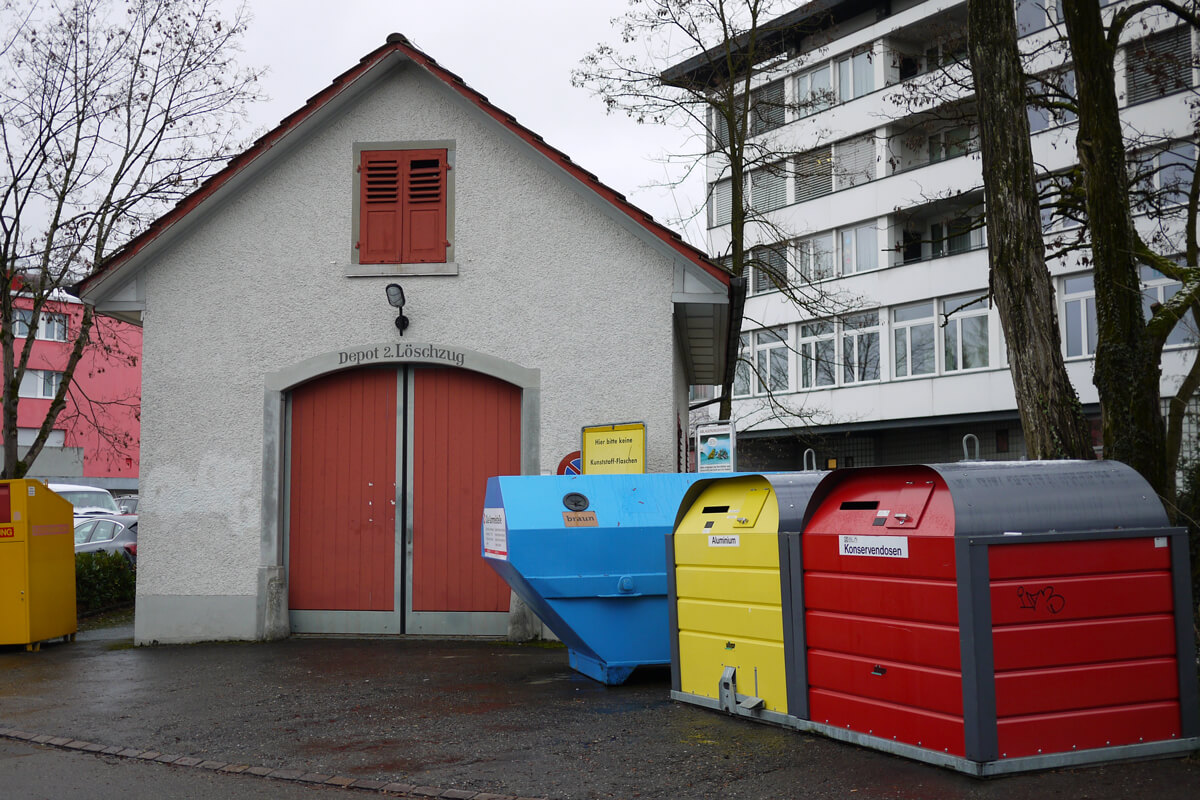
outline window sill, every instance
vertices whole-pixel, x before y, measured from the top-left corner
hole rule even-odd
[[[393,264],[357,264],[353,263],[346,265],[344,272],[345,277],[413,276],[458,276],[458,267],[457,262],[446,262],[444,263]]]

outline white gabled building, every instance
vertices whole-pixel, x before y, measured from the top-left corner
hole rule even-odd
[[[750,171],[747,182],[748,206],[766,215],[774,228],[747,226],[761,266],[749,270],[734,407],[742,468],[800,468],[805,449],[814,448],[819,466],[853,466],[962,459],[966,434],[975,434],[980,458],[1020,459],[1026,455],[999,318],[987,301],[988,263],[986,233],[978,218],[983,209],[982,175],[970,90],[956,79],[966,76],[966,3],[960,0],[808,2],[770,23],[774,57],[762,65],[751,95],[765,111],[754,120],[764,140],[782,155],[774,167]],[[1194,33],[1161,14],[1130,25],[1116,67],[1125,123],[1146,136],[1138,161],[1151,168],[1145,180],[1184,198],[1196,152],[1190,101],[1195,100]],[[1087,260],[1077,252],[1050,261],[1067,367],[1088,417],[1098,418],[1098,396],[1091,380],[1095,342],[1095,301]],[[1074,78],[1061,48],[1043,47],[1062,33],[1056,0],[1017,0],[1023,50],[1037,53],[1033,71],[1071,92]],[[1029,108],[1034,160],[1047,178],[1076,164],[1074,117]],[[708,158],[710,252],[718,256],[728,251],[730,199],[727,165],[718,157]],[[1162,390],[1174,391],[1195,354],[1195,336],[1180,326],[1164,351]],[[794,287],[850,302],[848,311],[828,317],[801,310],[777,285],[771,271]],[[1142,230],[1178,237],[1183,214],[1144,211],[1137,218]],[[1147,306],[1170,296],[1180,285],[1146,269],[1141,289]],[[1044,211],[1049,255],[1080,226]],[[669,69],[668,78],[701,69],[706,59],[702,55]]]
[[[547,473],[579,449],[582,425],[645,421],[649,471],[677,472],[683,464],[688,385],[721,382],[731,323],[730,275],[398,34],[393,34],[123,248],[80,285],[84,302],[144,327],[140,546],[135,638],[138,642],[273,638],[293,632],[392,634],[504,634],[509,626],[510,590],[480,557],[480,521],[488,476]]]

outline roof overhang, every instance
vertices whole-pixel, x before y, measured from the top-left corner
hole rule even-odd
[[[729,53],[723,44],[695,55],[663,71],[659,77],[665,84],[695,91],[707,91],[723,84],[728,80],[731,67],[736,76],[765,60],[784,55],[789,55],[808,49],[805,43],[812,36],[872,9],[882,16],[890,14],[891,0],[813,0],[792,11],[768,21],[760,23],[754,37],[754,54],[750,57],[754,63],[741,63],[737,56],[744,56],[751,42],[750,32],[744,32],[733,39],[735,48]]]

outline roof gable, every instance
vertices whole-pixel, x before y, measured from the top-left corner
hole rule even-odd
[[[412,62],[442,82],[552,162],[642,229],[658,244],[670,249],[690,267],[698,270],[727,287],[731,277],[729,273],[709,260],[703,252],[687,243],[675,232],[658,223],[651,215],[633,205],[620,193],[602,183],[595,175],[576,164],[569,156],[546,143],[542,137],[518,123],[514,117],[495,106],[484,96],[470,87],[458,76],[412,45],[402,34],[390,34],[385,44],[363,57],[358,64],[335,78],[330,85],[309,99],[304,106],[286,117],[273,129],[265,134],[170,210],[158,218],[144,231],[103,262],[97,270],[78,284],[75,290],[84,298],[104,294],[102,287],[117,288],[122,281],[121,275],[138,254],[169,239],[175,226],[208,199],[220,193],[286,137],[306,124],[320,111],[369,74],[400,57]]]

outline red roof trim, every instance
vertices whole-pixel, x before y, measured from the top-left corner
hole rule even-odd
[[[658,223],[651,215],[627,201],[623,195],[604,184],[594,175],[573,162],[569,156],[546,143],[542,137],[518,123],[514,117],[490,103],[486,97],[468,86],[462,79],[413,46],[401,34],[391,34],[386,44],[363,57],[358,64],[335,78],[329,86],[309,99],[304,106],[283,119],[278,125],[229,162],[223,169],[206,180],[192,193],[155,221],[144,231],[107,259],[97,271],[80,282],[77,288],[82,293],[141,251],[177,222],[193,210],[287,134],[302,124],[351,83],[376,66],[392,53],[399,52],[438,78],[594,191],[660,240],[728,286],[731,275],[708,259],[702,251],[683,241],[679,234]]]

